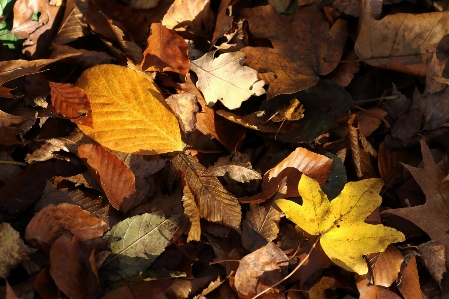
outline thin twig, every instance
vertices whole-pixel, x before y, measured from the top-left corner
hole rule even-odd
[[[29,164],[24,162],[20,162],[12,160],[0,160],[0,164],[9,164],[23,166],[28,166]]]
[[[255,299],[267,292],[271,289],[275,287],[283,282],[293,275],[303,264],[309,257],[312,251],[313,250],[320,239],[321,238],[317,238],[310,249],[306,256],[304,258],[289,274],[273,285],[269,287],[260,293],[251,298],[251,299]]]
[[[394,100],[399,98],[399,96],[397,95],[390,95],[392,96],[387,96],[376,98],[371,99],[363,100],[354,101],[354,103],[359,104],[357,103],[362,103],[378,101],[385,100]]]

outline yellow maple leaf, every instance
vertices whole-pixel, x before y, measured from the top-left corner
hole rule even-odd
[[[364,223],[365,218],[380,205],[382,200],[379,193],[384,182],[380,179],[369,179],[347,183],[341,193],[331,203],[316,181],[303,174],[298,186],[299,193],[303,200],[303,205],[284,199],[276,200],[276,203],[289,219],[311,235],[319,235],[320,243],[327,256],[337,265],[345,269],[362,275],[368,273],[368,268],[362,256],[370,253],[383,252],[390,243],[405,241],[405,237],[402,233],[392,228],[387,227],[381,224],[375,225]]]

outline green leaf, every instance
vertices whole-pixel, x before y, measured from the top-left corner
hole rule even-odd
[[[107,280],[116,280],[123,278],[130,277],[142,271],[146,270],[165,249],[169,242],[179,222],[177,215],[167,219],[161,211],[151,213],[147,213],[128,218],[118,223],[109,231],[103,236],[103,239],[114,241],[110,244],[111,254],[101,267],[102,273],[102,277]]]

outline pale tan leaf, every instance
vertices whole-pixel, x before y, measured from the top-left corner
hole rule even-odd
[[[186,93],[176,94],[171,95],[165,100],[177,117],[181,126],[181,127],[184,132],[190,132],[194,130],[196,126],[196,115],[199,111],[197,100],[195,95],[185,92]]]
[[[114,65],[101,65],[89,69],[83,72],[76,84],[86,92],[91,102],[94,125],[94,129],[79,124],[80,129],[89,136],[104,146],[117,151],[140,154],[149,154],[162,153],[182,150],[184,146],[181,137],[178,123],[175,117],[162,103],[164,99],[153,82],[144,74],[133,71],[125,67]]]
[[[187,242],[194,241],[200,241],[201,235],[200,217],[198,208],[196,205],[194,196],[187,184],[183,190],[183,194],[182,201],[184,209],[184,212],[189,219],[190,223],[190,228],[189,230]]]
[[[214,52],[207,53],[199,59],[191,62],[191,70],[197,74],[198,78],[197,87],[201,90],[208,105],[215,104],[219,99],[227,109],[235,109],[240,107],[241,103],[253,95],[263,95],[265,91],[263,87],[265,83],[257,78],[257,71],[246,66],[242,66],[245,55],[240,51],[236,52],[222,54],[218,58],[214,59]]]
[[[204,218],[209,221],[221,223],[239,229],[241,218],[241,208],[238,200],[225,189],[224,188],[216,177],[202,176],[206,169],[190,155],[182,154],[178,154],[172,161],[177,171],[184,173],[186,181],[195,198],[195,200],[199,209],[200,217]]]
[[[232,179],[242,183],[249,182],[250,180],[263,179],[259,172],[255,171],[250,163],[248,155],[234,151],[231,155],[224,157],[220,157],[216,163],[205,171],[203,175],[206,176],[223,176],[227,175]]]

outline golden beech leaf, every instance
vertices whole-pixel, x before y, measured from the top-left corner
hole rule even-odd
[[[85,70],[76,83],[76,85],[85,91],[91,103],[93,122],[94,128],[78,124],[79,128],[87,135],[102,145],[112,150],[123,152],[141,154],[151,154],[181,151],[184,146],[181,137],[179,126],[175,116],[169,111],[163,103],[164,99],[153,82],[143,73],[139,73],[125,67],[110,64],[96,66]]]
[[[368,273],[368,268],[362,256],[370,253],[383,252],[390,243],[405,241],[405,236],[400,232],[386,226],[368,224],[363,221],[381,204],[382,199],[379,194],[383,184],[382,179],[369,179],[347,183],[341,193],[331,203],[316,181],[303,174],[298,186],[298,190],[303,200],[302,206],[290,200],[283,199],[277,200],[276,203],[289,219],[310,234],[320,236],[320,242],[324,251],[333,262],[346,270],[355,272],[361,275]]]

